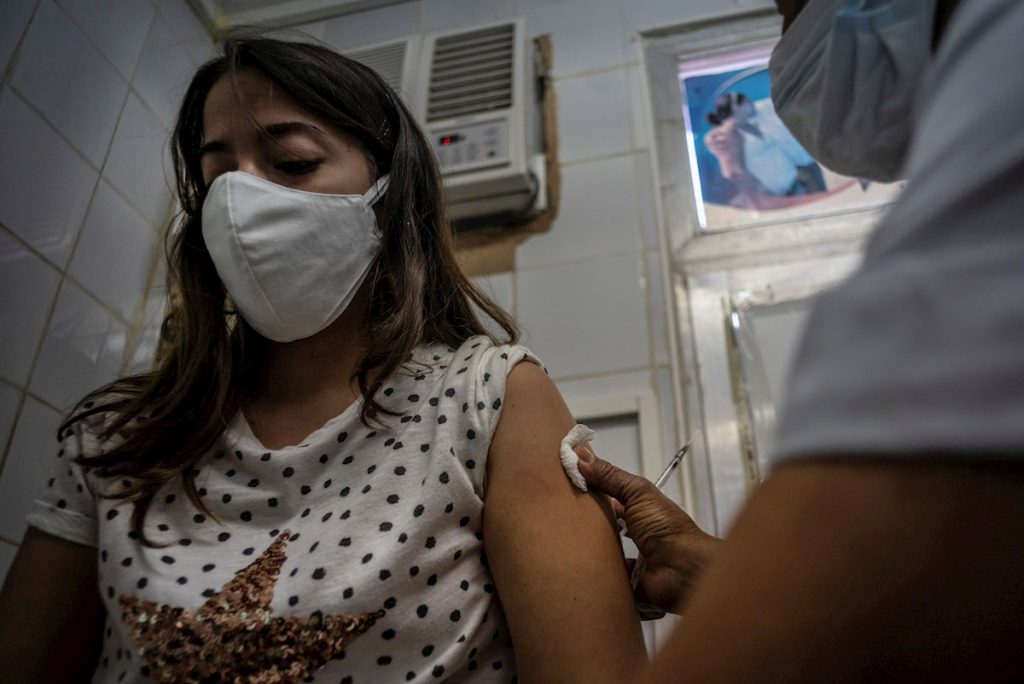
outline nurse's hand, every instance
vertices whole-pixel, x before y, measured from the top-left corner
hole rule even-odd
[[[706,566],[712,561],[722,540],[703,532],[689,515],[663,494],[649,480],[622,470],[596,457],[585,444],[575,449],[580,459],[578,468],[590,486],[614,497],[613,506],[617,515],[625,521],[628,535],[634,542],[644,559],[645,569],[636,590],[637,602],[655,606],[665,611],[681,614],[692,588]]]

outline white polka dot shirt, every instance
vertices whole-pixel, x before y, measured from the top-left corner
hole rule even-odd
[[[485,337],[473,337],[455,351],[442,345],[426,346],[381,390],[384,405],[403,413],[376,431],[361,424],[359,401],[294,446],[269,451],[261,445],[240,413],[200,464],[195,486],[216,520],[192,506],[177,481],[159,492],[146,519],[147,536],[167,547],[145,549],[130,531],[131,506],[94,496],[74,456],[97,452],[102,446],[81,422],[61,436],[61,451],[53,458],[28,522],[44,532],[98,548],[100,591],[107,610],[103,647],[94,682],[182,681],[249,672],[271,681],[364,682],[515,681],[515,665],[508,630],[484,556],[482,521],[487,452],[501,412],[507,374],[519,361],[541,362],[522,346],[495,346]],[[365,616],[352,635],[333,623],[334,639],[325,620]],[[275,638],[289,647],[275,650]]]

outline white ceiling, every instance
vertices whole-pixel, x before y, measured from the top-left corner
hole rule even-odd
[[[239,24],[256,24],[274,27],[291,26],[382,6],[410,1],[408,0],[188,0],[213,32]]]

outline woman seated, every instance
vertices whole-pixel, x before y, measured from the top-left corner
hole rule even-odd
[[[154,370],[117,381],[86,396],[60,430],[60,440],[1,601],[2,620],[32,615],[18,630],[14,680],[64,681],[94,673],[93,681],[341,681],[620,681],[646,659],[618,538],[602,500],[574,491],[559,467],[558,446],[574,420],[535,356],[518,344],[514,321],[469,282],[456,264],[434,151],[399,98],[375,72],[322,46],[240,36],[225,42],[223,55],[199,68],[184,98],[172,143],[181,213],[169,236],[169,288],[177,297]],[[478,312],[492,319],[508,336],[501,344],[487,333]]]

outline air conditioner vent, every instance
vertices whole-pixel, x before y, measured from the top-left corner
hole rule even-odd
[[[515,50],[515,24],[509,24],[440,38],[436,41],[430,75],[427,112],[427,120],[431,121],[507,109],[512,106]]]
[[[406,40],[363,50],[359,50],[349,53],[349,57],[369,67],[375,71],[399,94],[405,95],[405,85],[403,81],[403,77],[406,54],[408,44]]]

